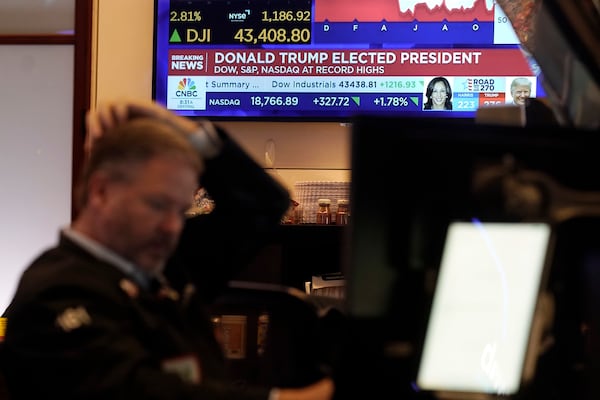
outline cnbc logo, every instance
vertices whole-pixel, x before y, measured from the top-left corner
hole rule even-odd
[[[175,93],[176,97],[197,97],[198,95],[197,88],[195,82],[190,78],[182,78],[178,83]]]

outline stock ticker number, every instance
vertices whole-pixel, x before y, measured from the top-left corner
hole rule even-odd
[[[286,106],[291,107],[296,106],[300,103],[298,97],[292,96],[250,96],[251,105],[255,107],[269,107]]]
[[[286,10],[276,10],[272,11],[262,11],[262,17],[261,21],[266,23],[279,22],[302,22],[311,23],[311,14],[310,10],[300,10],[296,11]]]
[[[240,43],[253,44],[258,44],[269,43],[273,44],[294,43],[310,43],[311,39],[311,33],[309,28],[293,28],[289,29],[285,28],[264,28],[257,31],[252,28],[241,28],[234,35],[234,39]]]

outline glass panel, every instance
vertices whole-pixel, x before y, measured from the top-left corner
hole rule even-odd
[[[35,45],[8,45],[0,47],[0,83],[2,103],[0,110],[0,188],[1,195],[0,223],[0,314],[4,311],[15,289],[19,276],[26,265],[43,249],[56,241],[58,229],[70,222],[71,203],[73,94],[73,65],[74,47],[70,45],[39,46]]]
[[[41,34],[73,34],[74,28],[75,0],[0,0],[0,35]]]

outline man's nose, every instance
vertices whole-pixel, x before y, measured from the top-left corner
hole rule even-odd
[[[161,229],[172,234],[179,234],[183,227],[184,221],[184,216],[178,211],[172,210],[165,213],[161,222]]]

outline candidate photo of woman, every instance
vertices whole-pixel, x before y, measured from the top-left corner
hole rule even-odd
[[[452,110],[452,90],[449,81],[444,77],[439,76],[432,79],[427,86],[425,94],[425,101],[423,107],[424,110]]]

